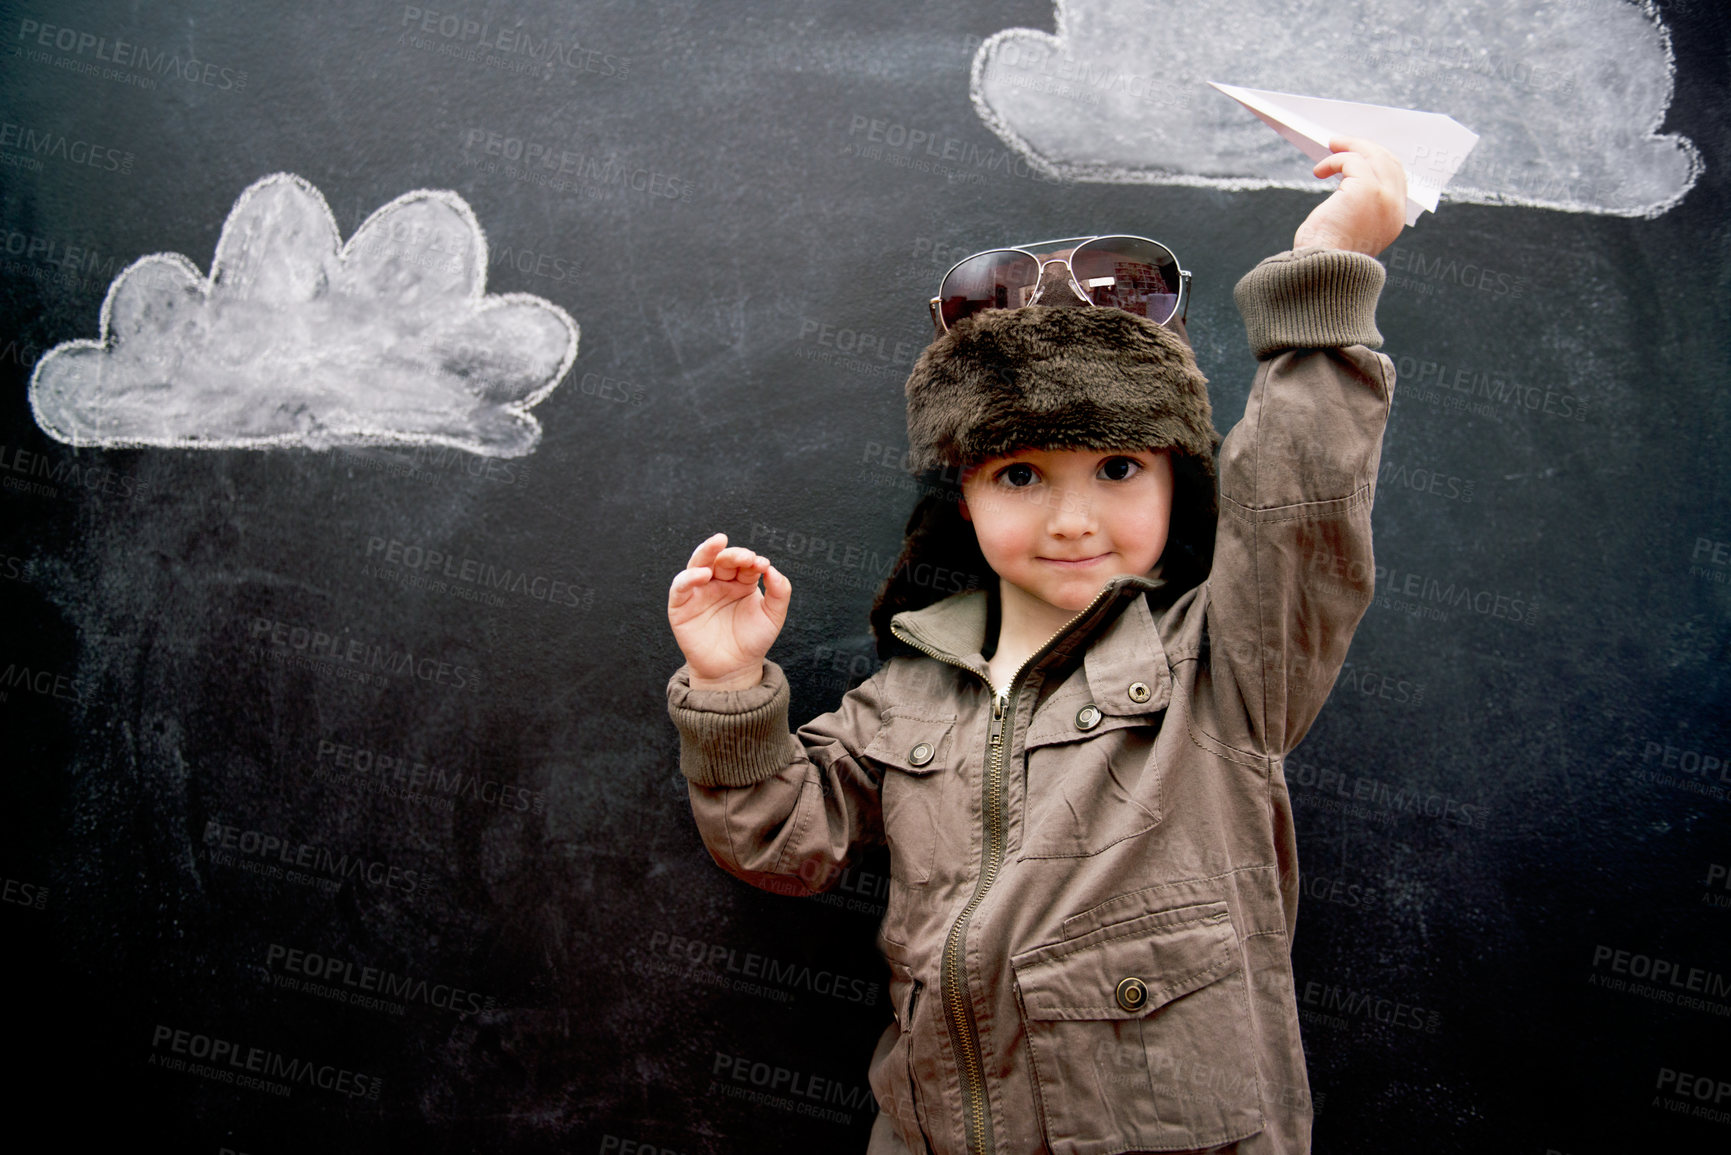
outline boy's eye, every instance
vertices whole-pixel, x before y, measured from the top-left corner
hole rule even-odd
[[[1141,468],[1140,463],[1131,458],[1125,457],[1111,457],[1101,464],[1097,476],[1104,480],[1115,481],[1123,481],[1134,475]]]
[[[1014,488],[1020,488],[1032,485],[1036,478],[1036,473],[1031,465],[1024,463],[1017,463],[1007,467],[998,474],[998,479],[1003,483]]]

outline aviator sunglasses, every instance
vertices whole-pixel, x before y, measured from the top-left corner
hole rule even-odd
[[[936,332],[940,333],[966,317],[987,309],[1011,309],[1042,302],[1054,285],[1065,285],[1077,300],[1060,302],[1117,308],[1162,324],[1187,307],[1187,289],[1192,273],[1181,269],[1171,249],[1149,238],[1126,235],[1102,235],[1044,241],[974,253],[951,267],[941,280],[938,295],[928,303]]]

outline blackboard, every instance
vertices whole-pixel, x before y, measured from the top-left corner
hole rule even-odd
[[[83,1150],[114,1136],[195,1151],[863,1151],[875,1109],[864,1079],[888,977],[871,944],[886,890],[884,859],[865,856],[826,897],[798,901],[748,889],[711,864],[691,825],[662,687],[679,659],[664,622],[665,587],[697,541],[718,528],[775,556],[796,583],[794,614],[775,651],[808,718],[873,667],[865,614],[908,514],[901,383],[931,332],[924,305],[947,265],[978,248],[1093,230],[1160,237],[1197,273],[1188,325],[1223,427],[1243,408],[1252,363],[1230,288],[1259,259],[1283,248],[1317,194],[1220,171],[1165,174],[1092,153],[1114,111],[1229,122],[1243,112],[1213,94],[1201,64],[1212,41],[1333,54],[1361,87],[1416,85],[1487,117],[1484,169],[1391,247],[1379,322],[1400,374],[1375,511],[1379,590],[1327,709],[1288,765],[1305,874],[1295,965],[1320,1150],[1587,1152],[1723,1144],[1731,1132],[1731,693],[1726,13],[1702,0],[1467,6],[1484,18],[1427,26],[1395,4],[1156,4],[508,4],[107,5],[68,1],[0,6],[0,202],[4,647],[1,864],[14,1126]],[[31,404],[30,378],[56,346],[100,339],[109,285],[139,257],[178,253],[202,277],[242,193],[278,173],[317,191],[345,242],[380,208],[420,189],[461,198],[484,237],[485,293],[535,296],[580,329],[575,356],[506,442],[307,433],[283,402],[277,444],[110,445],[52,437]],[[1134,76],[1043,63],[1021,40],[999,81],[1068,115],[1081,151],[1059,165],[974,70],[989,39],[1014,28],[1083,34],[1090,13],[1153,28]],[[1561,112],[1648,101],[1681,169],[1625,160],[1630,125]],[[1632,12],[1668,90],[1637,87],[1598,49]],[[1595,30],[1559,56],[1507,38],[1534,20]],[[468,258],[412,231],[386,235],[420,269]],[[237,349],[221,372],[290,382],[296,371]],[[383,360],[347,366],[357,391],[384,381]],[[1593,160],[1534,161],[1563,136]],[[328,317],[317,341],[366,319]]]

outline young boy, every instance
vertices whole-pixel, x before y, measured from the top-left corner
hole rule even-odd
[[[784,622],[792,586],[766,559],[717,535],[700,545],[669,591],[669,618],[687,662],[668,685],[695,817],[715,861],[754,885],[819,891],[833,883],[854,845],[888,840],[892,880],[879,940],[890,967],[894,1018],[870,1062],[879,1107],[871,1152],[1102,1154],[1133,1151],[1307,1152],[1312,1119],[1289,959],[1299,886],[1283,763],[1326,699],[1371,593],[1370,511],[1394,373],[1373,323],[1383,270],[1372,258],[1401,232],[1405,184],[1399,162],[1370,142],[1340,139],[1315,173],[1344,180],[1297,230],[1293,251],[1263,261],[1235,290],[1259,367],[1244,417],[1220,449],[1217,514],[1213,430],[1204,381],[1185,342],[1170,329],[1092,299],[1096,282],[1055,259],[1041,266],[1031,306],[986,308],[949,326],[919,360],[907,385],[911,460],[960,473],[960,501],[924,501],[872,619],[889,662],[827,714],[789,735],[785,677],[764,657]],[[937,556],[990,568],[986,588],[943,596],[920,578]]]

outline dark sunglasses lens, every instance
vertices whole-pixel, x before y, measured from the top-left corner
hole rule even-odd
[[[1076,279],[1096,305],[1117,308],[1162,324],[1170,319],[1177,309],[1180,280],[1177,260],[1170,250],[1156,243],[1130,237],[1109,237],[1083,244],[1071,256],[1071,265]]]
[[[1022,307],[1038,282],[1040,269],[1036,261],[1022,252],[996,251],[976,255],[960,263],[945,276],[939,291],[941,313],[946,326],[953,325],[962,319],[985,309]]]

